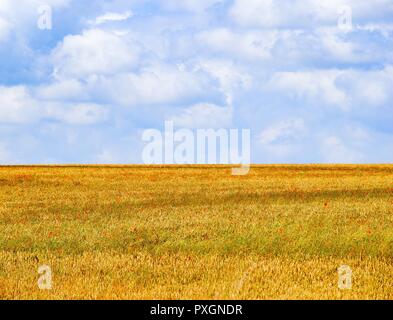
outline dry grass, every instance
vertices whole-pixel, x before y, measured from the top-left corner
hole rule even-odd
[[[189,167],[164,166],[160,167],[0,167],[0,298],[7,299],[193,299],[224,299],[228,298],[257,299],[393,299],[393,166],[254,166],[248,176],[231,176],[230,168],[221,166]],[[37,288],[37,267],[43,264],[50,265],[53,271],[53,290],[43,291]],[[337,268],[343,264],[349,265],[353,271],[353,290],[338,290],[337,285]]]

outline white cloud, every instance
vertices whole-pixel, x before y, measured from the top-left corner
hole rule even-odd
[[[102,74],[106,75],[121,72],[131,68],[137,64],[138,58],[138,51],[137,47],[133,46],[124,38],[111,32],[98,29],[92,29],[83,32],[81,35],[74,35],[66,36],[61,44],[53,51],[51,59],[55,69],[54,74],[56,78],[83,78],[90,75]]]
[[[160,62],[145,61],[145,65],[137,71],[137,66],[140,67],[139,54],[139,48],[129,39],[128,35],[119,35],[112,32],[96,29],[91,29],[84,32],[80,35],[66,36],[63,41],[53,52],[51,56],[56,82],[36,89],[38,94],[41,98],[53,100],[60,99],[76,100],[78,98],[85,101],[91,98],[101,98],[107,103],[112,105],[133,106],[147,104],[157,104],[177,102],[182,99],[206,94],[211,88],[209,77],[201,72],[182,70],[174,66]]]
[[[290,118],[280,121],[278,121],[268,126],[255,136],[255,148],[261,152],[262,157],[269,162],[285,161],[290,157],[299,153],[300,151],[308,130],[303,119],[301,118]]]
[[[363,146],[367,145],[371,140],[371,135],[369,131],[365,128],[355,124],[351,124],[344,127],[343,133],[346,138],[350,140],[353,145],[362,147]]]
[[[83,81],[75,79],[63,79],[44,85],[38,87],[33,91],[38,99],[49,102],[66,101],[74,103],[100,100],[109,105],[116,106],[133,107],[145,105],[150,105],[174,103],[178,103],[186,99],[207,96],[213,92],[220,94],[219,88],[215,87],[210,77],[201,71],[181,71],[176,66],[161,64],[155,64],[134,73],[131,72],[119,73],[115,75],[86,75]]]
[[[341,86],[345,88],[351,97],[353,106],[358,108],[362,106],[365,107],[379,107],[393,104],[393,93],[392,89],[393,81],[393,66],[388,65],[384,69],[372,71],[357,71],[351,70],[344,73],[339,79]]]
[[[296,140],[300,138],[304,134],[306,129],[305,127],[304,120],[300,118],[296,118],[294,119],[290,119],[279,122],[272,125],[263,130],[259,136],[259,142],[263,144],[270,144],[278,142],[287,142],[287,140]]]
[[[104,107],[96,104],[88,104],[83,104],[47,104],[46,111],[47,117],[58,120],[64,123],[74,125],[88,125],[95,124],[101,122],[107,118],[108,112]]]
[[[226,102],[228,106],[231,106],[232,104],[233,97],[236,91],[243,89],[249,88],[252,84],[253,80],[250,75],[243,70],[237,65],[236,65],[231,61],[215,59],[213,60],[203,60],[195,66],[195,70],[202,70],[210,74],[211,76],[219,81],[221,91],[226,98]]]
[[[122,34],[105,30],[95,29],[89,29],[78,35],[66,36],[51,54],[55,82],[40,86],[36,91],[38,97],[47,100],[88,101],[97,99],[111,105],[132,106],[171,103],[181,103],[185,98],[205,97],[213,92],[217,94],[218,90],[213,83],[212,76],[203,70],[182,70],[172,64],[168,64],[151,56],[146,47],[142,52],[142,47],[136,44],[138,34]]]
[[[267,0],[176,0],[160,1],[152,6],[141,0],[95,2],[71,6],[64,12],[58,9],[77,2],[73,0],[0,0],[0,41],[5,67],[1,72],[3,86],[0,85],[0,122],[8,135],[6,143],[17,156],[23,155],[17,149],[28,149],[11,144],[11,135],[20,130],[28,137],[32,122],[37,130],[37,141],[48,135],[67,141],[67,136],[59,131],[40,133],[43,127],[51,125],[75,130],[79,134],[68,137],[78,147],[86,137],[93,145],[100,140],[99,145],[86,152],[88,157],[110,163],[129,158],[113,145],[113,136],[123,134],[130,127],[172,119],[181,127],[230,127],[234,116],[238,126],[253,127],[256,148],[263,152],[261,157],[273,162],[297,160],[335,161],[334,156],[343,161],[374,158],[391,156],[388,151],[367,153],[366,149],[376,151],[390,141],[393,95],[393,59],[391,41],[393,28],[389,18],[393,12],[393,1],[335,0],[330,1],[294,0],[271,1]],[[53,30],[47,33],[37,29],[38,7],[48,3],[54,11]],[[338,10],[345,3],[353,8],[353,31],[346,33],[337,28]],[[56,151],[42,142],[45,159]],[[103,124],[86,130],[82,125]],[[0,149],[0,161],[8,149]],[[138,14],[138,19],[132,19],[132,9]],[[54,42],[59,44],[47,54]],[[89,129],[95,134],[85,136]],[[13,87],[10,83],[22,84]],[[77,154],[77,149],[68,152]]]
[[[89,21],[89,24],[98,25],[104,24],[110,22],[119,21],[123,21],[128,19],[134,15],[132,11],[130,10],[123,13],[119,13],[109,12],[97,17],[96,18],[94,21]]]
[[[7,39],[9,35],[11,27],[11,24],[6,20],[0,16],[0,41],[3,41]]]
[[[213,104],[207,103],[201,103],[192,106],[187,109],[182,111],[180,115],[169,117],[171,118],[167,119],[173,121],[176,126],[186,128],[224,128],[229,127],[232,120],[232,107],[221,107]]]
[[[198,33],[195,37],[199,44],[200,48],[212,54],[219,55],[226,59],[232,58],[244,63],[250,60],[255,63],[263,64],[267,67],[272,67],[292,65],[296,65],[319,61],[342,62],[348,62],[353,63],[379,60],[380,56],[375,54],[374,50],[370,48],[366,50],[362,47],[363,43],[355,38],[348,38],[346,34],[334,27],[319,27],[311,30],[283,29],[242,29],[234,31],[234,29],[226,28],[209,29]],[[377,44],[376,48],[380,48]],[[266,65],[267,61],[270,65]]]
[[[96,104],[70,103],[60,101],[50,101],[40,100],[33,96],[31,92],[24,86],[17,86],[15,87],[0,87],[0,123],[24,124],[29,123],[33,123],[45,118],[57,120],[64,123],[80,125],[88,125],[102,121],[107,117],[107,110],[102,106]]]
[[[199,68],[209,73],[213,76],[218,79],[224,91],[236,88],[244,88],[250,86],[252,82],[250,75],[248,74],[239,67],[239,65],[235,65],[232,61],[223,60],[215,59],[217,60],[211,59],[213,60],[203,60],[197,64],[196,68]]]
[[[290,97],[298,99],[314,106],[334,106],[343,110],[348,111],[355,108],[374,107],[379,107],[386,106],[393,103],[393,93],[391,89],[393,81],[393,66],[387,66],[381,70],[371,71],[360,71],[351,69],[341,70],[319,70],[295,72],[280,72],[275,74],[270,81],[267,87],[273,90],[277,90]]]
[[[278,8],[274,7],[274,2],[271,0],[249,0],[245,1],[241,0],[236,0],[229,13],[234,20],[241,25],[246,26],[277,26],[280,22]]]
[[[229,11],[229,16],[238,24],[244,26],[253,26],[271,28],[294,27],[330,25],[337,25],[340,15],[340,9],[347,5],[352,9],[352,13],[355,23],[374,19],[389,12],[393,12],[393,3],[389,0],[370,1],[368,0],[332,0],[326,1],[304,0],[283,0],[279,1],[269,0],[236,0]]]
[[[318,105],[323,104],[332,105],[345,110],[348,109],[349,100],[345,91],[336,86],[336,79],[344,72],[336,70],[316,70],[318,71],[300,72],[280,72],[275,74],[270,82],[269,86],[272,88],[277,88],[287,94],[296,98],[305,99],[310,103]]]
[[[389,38],[390,36],[393,32],[393,24],[391,23],[369,23],[367,24],[361,25],[357,25],[356,28],[357,30],[361,30],[371,32],[378,32],[382,34],[385,38]]]
[[[9,87],[0,86],[0,123],[25,123],[33,121],[39,118],[40,111],[37,102],[30,95],[27,88],[23,86]]]
[[[155,64],[141,70],[139,73],[125,73],[110,77],[95,77],[88,80],[88,90],[103,97],[112,103],[124,106],[131,106],[155,104],[174,103],[178,103],[187,98],[202,97],[215,91],[211,83],[211,79],[201,73],[185,72],[180,71],[176,66],[161,64]]]
[[[64,100],[68,101],[73,100],[86,100],[88,97],[88,93],[84,85],[79,81],[75,79],[67,79],[60,81],[51,83],[46,85],[42,85],[38,87],[35,91],[38,98],[45,100]]]
[[[229,54],[248,59],[267,59],[271,57],[271,51],[277,39],[277,32],[273,31],[254,31],[240,32],[236,33],[229,29],[222,28],[220,29],[215,29],[203,32],[197,35],[197,39],[201,42],[203,46],[207,46],[213,50],[223,53],[227,55]]]
[[[333,135],[327,137],[323,139],[321,146],[321,153],[325,162],[334,163],[356,163],[364,161],[364,156],[356,150],[351,148],[344,144],[344,142],[338,137]]]
[[[217,3],[221,3],[225,0],[166,0],[161,4],[166,8],[172,10],[181,9],[193,12],[195,12],[199,13],[206,10],[207,9]]]
[[[354,62],[361,58],[359,53],[355,53],[356,48],[353,42],[347,40],[345,41],[340,38],[341,33],[338,29],[334,28],[326,28],[318,30],[316,37],[317,36],[320,40],[321,45],[329,56],[337,59],[341,61]]]

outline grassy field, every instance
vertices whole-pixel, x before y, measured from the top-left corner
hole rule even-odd
[[[231,168],[219,166],[167,167],[120,166],[116,167],[0,167],[0,299],[257,299],[393,299],[393,166],[253,166],[248,176],[231,176]],[[352,290],[339,290],[337,268],[343,265],[349,265],[354,273]],[[37,285],[39,265],[51,266],[53,277],[53,290],[40,290]]]

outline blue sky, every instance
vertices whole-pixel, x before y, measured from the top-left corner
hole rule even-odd
[[[252,163],[393,163],[393,0],[342,0],[322,1],[300,0],[173,0],[161,1],[117,0],[110,1],[60,0],[0,0],[0,164],[101,163],[140,163],[143,146],[141,135],[146,128],[162,128],[165,120],[173,120],[178,128],[227,128],[252,129]],[[52,7],[52,30],[38,29],[38,9],[43,3]],[[352,29],[342,28],[343,14],[351,9]]]

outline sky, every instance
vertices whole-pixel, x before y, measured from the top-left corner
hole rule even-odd
[[[251,159],[253,163],[393,163],[393,0],[280,0],[157,0],[153,1],[129,0],[0,0],[0,164],[140,163],[144,146],[141,136],[146,128],[162,129],[165,121],[173,121],[177,128],[251,129]],[[44,4],[51,8],[51,28],[48,22]]]

